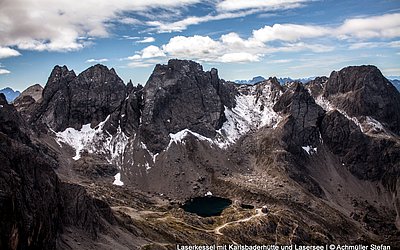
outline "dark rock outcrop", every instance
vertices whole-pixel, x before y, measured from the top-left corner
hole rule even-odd
[[[295,153],[299,152],[301,150],[301,146],[309,146],[316,147],[319,142],[319,133],[318,126],[324,114],[323,109],[315,103],[314,99],[310,95],[301,83],[294,83],[285,92],[274,106],[274,112],[280,112],[285,115],[288,115],[285,122],[282,126],[282,140],[284,144],[284,148],[290,152]]]
[[[99,233],[105,231],[109,225],[116,224],[116,221],[110,207],[104,202],[98,199],[94,199],[88,195],[84,187],[76,184],[66,183],[61,183],[60,188],[62,203],[62,215],[61,219],[63,227],[76,228],[81,229],[95,239]]]
[[[315,98],[322,94],[326,83],[328,81],[328,77],[323,76],[321,77],[317,77],[313,80],[309,81],[305,86],[310,91],[311,95]]]
[[[94,65],[77,76],[73,71],[69,71],[66,66],[62,67],[56,66],[53,70],[49,78],[43,93],[43,100],[41,104],[37,109],[31,122],[46,124],[55,131],[62,131],[69,127],[80,128],[82,125],[90,123],[95,126],[106,119],[109,115],[119,108],[126,96],[126,86],[113,69],[109,69],[102,65]]]
[[[14,106],[17,110],[25,119],[29,121],[37,108],[42,99],[43,89],[42,85],[36,84],[29,87],[21,93],[21,95],[16,98],[13,103]]]
[[[371,137],[362,133],[359,127],[352,121],[348,119],[337,111],[331,111],[323,118],[321,125],[321,135],[324,142],[332,152],[340,157],[344,165],[356,176],[360,179],[372,180],[372,181],[385,179],[386,183],[388,178],[392,180],[388,182],[393,182],[392,177],[394,177],[394,183],[400,176],[400,145],[399,140],[382,137]]]
[[[224,120],[224,107],[221,98],[218,93],[224,93],[224,96],[229,95],[222,90],[216,70],[211,70],[211,72],[204,72],[201,65],[192,61],[178,60],[170,60],[167,65],[157,65],[144,88],[144,104],[142,118],[141,134],[150,151],[155,152],[159,152],[165,148],[169,141],[169,133],[175,133],[186,128],[210,138],[215,137],[215,130],[220,128]]]
[[[7,104],[3,95],[1,93],[0,98],[0,161],[2,162],[0,172],[0,249],[54,249],[55,247],[57,233],[60,227],[59,186],[59,181],[55,173],[52,169],[51,162],[36,149],[33,146],[27,134],[25,134],[26,129],[22,119],[12,105]]]
[[[8,103],[4,94],[0,93],[0,131],[11,138],[25,143],[30,143],[30,140],[27,134],[27,130],[25,122],[21,116],[17,112],[13,106]]]
[[[286,91],[279,99],[276,103],[273,108],[275,112],[279,112],[286,117],[281,123],[278,130],[278,142],[288,153],[282,160],[289,177],[301,185],[307,190],[316,196],[321,198],[325,196],[324,192],[315,180],[309,176],[306,166],[307,162],[304,156],[311,153],[305,151],[303,147],[308,147],[310,150],[319,146],[320,140],[319,125],[325,113],[321,107],[317,105],[312,97],[304,86],[300,82],[296,82],[289,85]]]
[[[74,184],[62,183],[57,176],[54,170],[57,163],[43,152],[41,147],[32,142],[29,136],[29,129],[13,106],[7,103],[4,95],[0,93],[0,160],[1,164],[0,175],[0,249],[56,249],[58,237],[67,226],[71,230],[80,230],[89,236],[89,240],[95,239],[100,232],[105,231],[108,227],[116,222],[109,206],[103,202],[92,198],[88,195],[83,187]]]
[[[140,124],[140,119],[141,119],[144,102],[143,97],[143,88],[140,84],[136,87],[130,86],[129,82],[127,87],[130,91],[128,96],[123,103],[121,109],[120,115],[116,118],[120,121],[120,125],[125,133],[130,136],[137,132]]]
[[[379,121],[396,134],[400,136],[400,94],[390,82],[382,74],[376,66],[351,66],[338,71],[332,72],[328,80],[324,89],[323,96],[333,103],[336,107],[345,111],[350,117],[369,116]]]
[[[43,89],[43,87],[42,86],[38,84],[34,84],[26,89],[15,99],[13,104],[15,105],[20,99],[26,96],[30,96],[36,101],[34,102],[39,102],[42,97]]]

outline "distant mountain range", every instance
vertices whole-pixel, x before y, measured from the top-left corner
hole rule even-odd
[[[246,84],[250,85],[255,84],[259,82],[261,82],[267,79],[263,78],[265,77],[260,76],[256,76],[251,79],[247,80],[236,80],[233,82],[240,84]]]
[[[286,83],[297,81],[301,82],[302,83],[307,83],[316,78],[314,77],[302,78],[298,78],[294,79],[289,77],[285,77],[283,78],[277,78],[278,82],[282,85]],[[267,79],[262,76],[256,76],[251,79],[247,80],[235,80],[234,82],[238,84],[243,84],[252,85],[266,80]],[[396,88],[400,93],[400,76],[388,76],[387,78]]]
[[[306,83],[310,81],[315,79],[315,77],[302,78],[298,78],[294,79],[289,77],[286,77],[282,78],[277,78],[278,82],[283,85],[284,84],[290,82],[298,81],[302,83]],[[240,84],[245,84],[252,85],[263,81],[267,79],[262,76],[256,76],[251,79],[247,80],[236,80],[233,82]]]
[[[14,99],[18,97],[21,93],[19,91],[15,91],[11,88],[9,87],[7,87],[2,89],[1,88],[0,93],[3,93],[6,97],[7,101],[10,102],[14,101]]]
[[[400,93],[400,80],[397,80],[400,79],[400,76],[398,79],[389,79],[389,80],[396,88]]]

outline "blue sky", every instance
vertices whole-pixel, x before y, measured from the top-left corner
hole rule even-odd
[[[221,77],[227,80],[248,79],[257,75],[295,78],[322,75],[329,75],[331,71],[350,65],[373,64],[379,67],[386,76],[400,75],[400,0],[367,0],[363,1],[317,0],[174,0],[161,1],[149,0],[88,0],[82,1],[58,0],[56,5],[53,0],[3,0],[0,4],[0,88],[9,86],[20,91],[35,83],[45,84],[52,68],[56,65],[66,65],[78,73],[98,62],[114,68],[124,81],[131,79],[135,83],[145,84],[156,63],[165,63],[171,58],[190,59],[200,62],[206,70],[216,67]]]

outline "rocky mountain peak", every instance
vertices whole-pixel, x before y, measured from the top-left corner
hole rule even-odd
[[[56,65],[53,69],[49,77],[48,81],[46,85],[49,84],[59,82],[61,79],[66,78],[70,79],[76,77],[76,75],[74,71],[73,70],[69,70],[66,65],[62,66]]]
[[[133,80],[129,80],[129,82],[127,84],[127,93],[131,93],[131,92],[134,88],[132,81]]]
[[[310,146],[315,147],[319,142],[319,133],[318,126],[325,113],[321,107],[315,103],[316,102],[301,82],[293,82],[274,106],[274,111],[287,115],[287,117],[282,127],[284,146],[289,152],[299,152],[302,146]]]
[[[34,84],[26,89],[16,98],[14,102],[16,103],[21,99],[26,96],[31,96],[36,102],[40,100],[42,97],[43,87],[39,84]]]
[[[385,78],[377,67],[369,65],[353,66],[343,68],[342,70],[332,72],[324,87],[323,96],[338,108],[346,112],[349,116],[353,117],[366,116],[371,117],[377,120],[396,134],[400,134],[400,94],[390,82]]]
[[[386,88],[386,80],[380,71],[376,66],[370,65],[364,65],[360,66],[351,66],[344,68],[339,71],[333,71],[330,76],[326,87],[324,93],[325,97],[336,94],[343,94],[352,91],[357,91],[363,88],[369,88],[378,89],[382,90]]]
[[[280,84],[277,78],[275,77],[269,77],[269,79],[268,79],[271,83],[272,84],[276,86],[278,86],[279,85],[280,87]]]
[[[43,101],[36,110],[33,120],[34,123],[41,123],[45,124],[56,131],[62,131],[69,127],[73,127],[79,129],[82,125],[90,123],[93,127],[104,120],[121,105],[126,96],[126,86],[113,69],[109,69],[103,65],[97,64],[84,71],[77,76],[65,66],[55,66],[43,91]]]
[[[188,73],[201,72],[203,71],[203,67],[199,63],[189,60],[182,60],[176,59],[172,59],[168,61],[168,67],[176,71],[180,71],[182,73]]]
[[[209,72],[205,72],[200,64],[192,61],[175,59],[169,61],[167,65],[157,65],[144,88],[144,104],[142,120],[142,134],[150,150],[156,152],[160,151],[166,147],[169,141],[169,134],[178,132],[184,129],[188,129],[208,137],[215,137],[215,130],[221,127],[224,119],[224,107],[218,94],[219,80],[217,71],[214,69]]]

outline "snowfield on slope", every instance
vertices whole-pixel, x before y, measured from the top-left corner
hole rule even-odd
[[[273,109],[272,90],[270,85],[265,84],[262,88],[262,92],[257,92],[260,90],[258,85],[250,86],[246,86],[239,89],[240,93],[236,97],[236,106],[231,109],[225,107],[225,115],[227,119],[220,130],[216,131],[221,135],[217,140],[218,145],[222,148],[225,148],[231,144],[232,144],[243,135],[252,130],[255,130],[264,126],[272,126],[278,123],[281,118]]]
[[[124,134],[119,125],[116,135],[111,135],[103,129],[106,122],[107,122],[110,116],[108,116],[105,120],[99,123],[95,128],[91,128],[91,124],[86,124],[79,130],[72,128],[68,128],[61,132],[56,132],[56,141],[60,144],[61,142],[66,144],[75,149],[75,153],[74,160],[80,160],[82,150],[86,150],[90,153],[96,153],[105,155],[110,163],[114,164],[120,167],[123,160],[124,152],[130,138]]]

